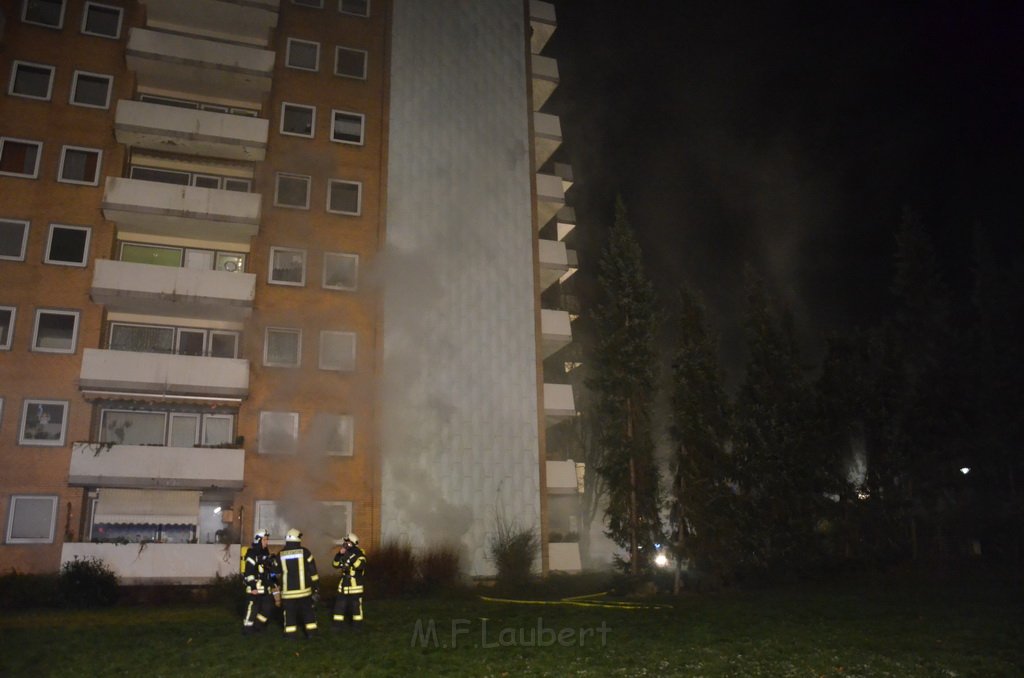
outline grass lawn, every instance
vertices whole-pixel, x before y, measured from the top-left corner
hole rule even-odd
[[[819,585],[646,600],[667,607],[636,609],[558,604],[535,605],[488,602],[475,596],[368,601],[366,629],[360,635],[330,635],[327,609],[320,609],[320,636],[310,641],[282,639],[279,625],[257,637],[243,637],[235,611],[217,606],[118,607],[96,611],[5,611],[0,618],[0,676],[226,676],[268,672],[301,676],[366,675],[379,676],[574,676],[984,676],[1024,676],[1024,596],[996,584],[946,587],[858,583],[847,587]]]

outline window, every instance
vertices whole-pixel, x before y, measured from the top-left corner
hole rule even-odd
[[[265,411],[260,413],[258,451],[262,454],[294,454],[297,450],[299,416],[298,412],[275,412]]]
[[[0,259],[23,261],[25,257],[29,222],[21,220],[0,219]]]
[[[174,98],[144,93],[143,93],[138,96],[139,101],[154,103],[169,106],[203,111],[226,113],[247,117],[258,117],[259,111],[255,109],[242,108],[206,102]]]
[[[125,242],[121,241],[119,251],[119,261],[174,267],[184,267],[193,269],[226,271],[232,273],[245,271],[245,255],[241,253],[193,248],[186,248]]]
[[[25,22],[59,29],[63,27],[64,5],[63,0],[24,0],[22,19]]]
[[[29,400],[24,401],[19,441],[22,445],[45,446],[63,446],[65,442],[65,429],[68,407],[68,401],[44,400]]]
[[[345,111],[334,110],[332,116],[332,124],[331,139],[336,142],[349,144],[362,145],[364,142],[364,115]]]
[[[302,209],[309,209],[310,176],[276,173],[276,180],[274,204],[278,206]]]
[[[370,0],[339,0],[339,12],[356,16],[369,17],[369,10]]]
[[[55,224],[51,224],[44,261],[45,263],[83,267],[86,266],[91,232],[91,228]]]
[[[174,328],[165,326],[130,325],[128,324],[112,323],[110,329],[109,349],[113,350],[156,353],[173,353],[174,347]]]
[[[80,106],[104,109],[109,107],[110,94],[113,80],[112,76],[105,75],[76,70],[74,73],[70,100],[71,104]]]
[[[310,443],[314,450],[330,456],[353,456],[353,417],[349,415],[318,413],[314,418],[310,435]]]
[[[267,328],[265,338],[264,364],[268,366],[299,367],[301,360],[301,331],[296,329],[276,328]]]
[[[123,10],[119,7],[110,6],[92,2],[87,2],[84,10],[81,32],[85,34],[115,39],[119,39]]]
[[[16,315],[16,308],[11,306],[0,306],[0,350],[9,350],[12,344],[12,340]]]
[[[274,284],[305,286],[306,251],[302,250],[276,247],[271,247],[270,260],[269,282]]]
[[[353,332],[330,331],[321,331],[320,336],[319,369],[327,370],[350,371],[355,369],[356,336]]]
[[[341,290],[355,290],[357,286],[358,255],[353,254],[328,252],[324,254],[323,279],[323,288]]]
[[[313,71],[317,71],[319,67],[319,51],[320,47],[319,43],[301,40],[293,38],[287,38],[287,45],[286,66],[290,68]]]
[[[245,178],[229,177],[204,173],[195,173],[184,171],[150,167],[132,164],[128,177],[138,180],[149,181],[184,186],[194,186],[204,188],[231,190],[241,192],[249,192],[251,185],[251,181]]]
[[[99,441],[122,445],[167,445],[172,447],[221,446],[233,444],[234,414],[167,411],[124,410],[112,408],[103,410],[101,414],[99,436]]]
[[[37,178],[42,147],[42,142],[17,139],[6,137],[0,137],[0,175],[6,175],[33,178]]]
[[[155,353],[175,353],[181,355],[191,355],[230,358],[237,358],[239,338],[239,332],[201,328],[130,324],[114,322],[110,326],[109,349],[114,350]]]
[[[6,542],[10,544],[25,543],[52,543],[54,539],[58,502],[58,496],[40,495],[12,495],[9,510],[9,516],[6,537]]]
[[[54,73],[54,67],[42,64],[38,64],[19,61],[13,61],[12,70],[8,93],[12,95],[41,100],[47,100],[51,98]]]
[[[167,420],[167,413],[161,412],[110,410],[104,409],[101,414],[99,436],[100,442],[122,445],[165,445],[165,431]]]
[[[102,156],[102,150],[67,146],[63,146],[58,181],[66,183],[89,185],[99,185],[99,173]]]
[[[32,344],[32,351],[55,353],[74,353],[76,345],[79,311],[68,311],[49,309],[37,309]]]
[[[335,75],[366,80],[367,75],[367,64],[368,56],[367,51],[337,46],[335,56]]]
[[[310,138],[314,137],[315,107],[283,102],[281,110],[281,134],[300,136]]]
[[[358,216],[361,212],[361,182],[356,182],[331,179],[329,183],[327,211],[334,213]]]

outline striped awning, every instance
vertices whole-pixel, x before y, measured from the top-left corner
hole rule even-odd
[[[153,490],[101,488],[98,492],[98,498],[93,522],[99,524],[146,524],[169,525],[194,525],[198,523],[200,491],[188,490]]]

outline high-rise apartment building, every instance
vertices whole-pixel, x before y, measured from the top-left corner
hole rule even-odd
[[[575,259],[563,242],[574,221],[564,199],[572,174],[561,160],[559,120],[543,110],[558,81],[557,64],[541,54],[555,27],[554,7],[537,1],[307,0],[4,0],[0,5],[0,521],[0,571],[47,572],[76,557],[100,557],[128,582],[199,582],[237,569],[239,545],[263,527],[279,542],[289,527],[300,527],[313,547],[324,548],[354,530],[371,550],[385,539],[457,544],[470,575],[491,573],[486,546],[499,521],[534,529],[545,538],[541,568],[578,570],[579,554],[568,536],[581,469],[545,444],[546,429],[576,412],[560,354],[571,342],[570,314],[556,300]]]

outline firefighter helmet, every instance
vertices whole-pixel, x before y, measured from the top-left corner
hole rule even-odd
[[[286,535],[286,541],[300,541],[302,537],[302,532],[295,528],[291,528],[293,529],[289,529]]]
[[[359,541],[358,536],[354,533],[350,533],[346,536],[345,541],[352,543],[354,545],[358,545]]]
[[[265,538],[269,539],[269,533],[267,529],[262,529],[255,532],[253,539],[254,543],[261,539]]]

